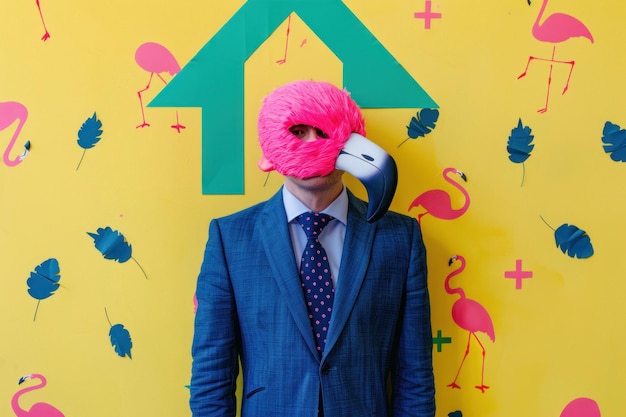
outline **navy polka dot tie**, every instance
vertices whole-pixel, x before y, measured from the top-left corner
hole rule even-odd
[[[297,219],[307,235],[307,242],[302,255],[300,271],[303,289],[316,341],[318,351],[321,355],[324,349],[333,306],[334,291],[330,266],[325,249],[321,245],[318,238],[322,231],[334,218],[328,214],[308,212],[300,215]]]

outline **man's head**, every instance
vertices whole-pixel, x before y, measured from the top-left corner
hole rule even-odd
[[[348,92],[326,82],[296,81],[275,89],[264,100],[258,117],[258,134],[263,156],[258,165],[264,171],[276,170],[282,175],[302,180],[317,177],[325,177],[338,170],[349,172],[362,182],[367,190],[369,199],[367,220],[371,222],[381,217],[387,210],[393,197],[397,183],[397,169],[394,161],[384,150],[365,138],[364,120],[358,105],[353,101]]]
[[[258,134],[263,156],[258,166],[264,171],[276,170],[283,175],[303,179],[311,177],[328,175],[334,170],[337,157],[352,132],[365,136],[364,120],[359,108],[346,91],[326,82],[296,81],[277,88],[264,99],[258,118]],[[318,131],[318,140],[304,141],[293,131],[296,126],[312,126]]]

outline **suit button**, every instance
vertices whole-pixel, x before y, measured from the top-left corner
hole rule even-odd
[[[331,366],[327,363],[325,363],[322,365],[321,372],[324,376],[325,375],[329,374],[331,369]]]

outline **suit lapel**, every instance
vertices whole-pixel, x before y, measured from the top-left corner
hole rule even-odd
[[[257,223],[264,250],[268,259],[274,277],[297,326],[307,344],[316,357],[318,356],[302,291],[299,274],[296,265],[283,202],[281,190],[266,202],[263,214],[265,220]]]
[[[334,303],[334,307],[325,350],[325,355],[330,351],[340,335],[353,308],[364,279],[371,254],[376,225],[365,222],[366,210],[366,205],[349,192],[349,203],[347,225],[342,257]]]

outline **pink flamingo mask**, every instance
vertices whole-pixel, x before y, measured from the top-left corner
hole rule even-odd
[[[275,170],[281,174],[302,179],[328,175],[336,169],[346,171],[353,175],[363,183],[367,191],[369,201],[367,217],[367,222],[374,222],[384,215],[392,201],[397,184],[397,167],[390,155],[377,145],[365,138],[364,119],[357,104],[352,99],[347,91],[340,89],[329,83],[309,81],[296,81],[274,89],[264,100],[258,117],[258,136],[263,155],[258,165],[265,172]],[[289,130],[295,125],[310,125],[322,131],[325,137],[312,141],[302,141]]]

